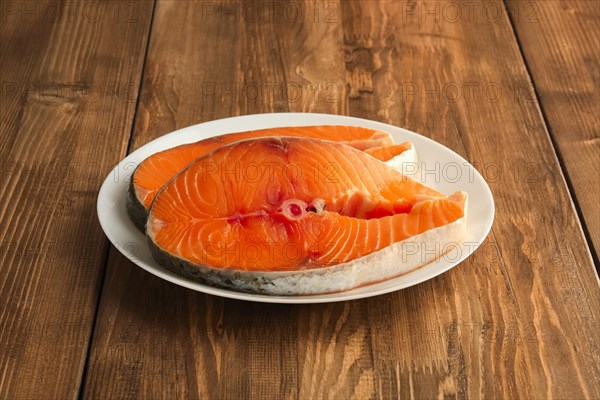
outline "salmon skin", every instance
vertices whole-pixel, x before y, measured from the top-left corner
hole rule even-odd
[[[260,130],[228,134],[210,138],[193,143],[182,145],[153,154],[140,163],[132,175],[127,197],[127,210],[131,219],[140,230],[144,231],[150,206],[157,192],[173,177],[192,161],[222,146],[241,140],[253,138],[272,136],[307,137],[335,141],[346,144],[366,152],[383,161],[387,161],[400,168],[403,162],[417,162],[414,158],[401,156],[415,153],[406,150],[412,150],[412,144],[408,142],[397,145],[393,145],[393,139],[389,133],[361,127],[347,126],[308,126],[302,127],[272,128]]]
[[[244,291],[279,294],[321,293],[340,290],[340,282],[344,282],[343,290],[402,273],[407,266],[397,265],[401,251],[392,252],[392,260],[386,250],[395,245],[419,238],[429,240],[460,240],[464,232],[466,193],[460,192],[446,196],[407,177],[364,152],[341,143],[315,139],[284,137],[268,137],[237,142],[220,148],[195,160],[160,190],[150,209],[146,232],[154,256],[159,263],[173,271],[200,281]],[[370,277],[368,264],[360,269],[355,267],[375,256],[383,260],[385,271],[375,270]],[[324,279],[325,285],[308,283],[315,277],[334,273],[342,275]]]

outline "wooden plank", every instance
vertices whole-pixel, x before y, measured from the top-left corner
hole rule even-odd
[[[541,107],[548,122],[549,129],[565,167],[585,224],[597,262],[600,249],[600,172],[600,129],[597,116],[600,109],[600,7],[597,1],[578,0],[572,1],[555,0],[522,2],[509,0],[508,4],[514,26],[541,103]]]
[[[302,19],[293,19],[265,5],[258,17],[238,2],[182,3],[164,2],[158,4],[134,138],[134,148],[176,128],[205,120],[251,112],[316,110],[360,116],[400,125],[424,133],[460,152],[478,165],[492,185],[498,209],[493,233],[473,257],[448,273],[413,288],[375,298],[338,304],[294,306],[247,303],[207,296],[168,284],[140,270],[112,249],[95,333],[84,394],[89,397],[278,398],[384,398],[400,397],[511,398],[556,397],[571,398],[598,397],[598,325],[594,317],[599,308],[598,285],[573,209],[564,183],[537,107],[510,96],[510,83],[528,79],[502,2],[489,2],[500,14],[492,19],[479,8],[470,20],[451,20],[420,11],[432,2],[323,2],[314,22],[314,3],[280,2],[278,7],[302,7]],[[276,90],[254,98],[244,91],[251,85],[289,88],[291,83],[337,83],[333,102],[311,97],[296,101]],[[433,2],[447,11],[452,3],[468,11],[468,3]],[[460,90],[460,100],[452,90]]]
[[[32,1],[11,1],[0,3],[0,67],[1,71],[0,144],[2,187],[0,191],[0,378],[0,398],[74,398],[78,395],[99,297],[100,278],[103,270],[108,243],[97,222],[95,205],[99,187],[106,174],[125,152],[130,134],[153,2],[122,3],[88,3]]]

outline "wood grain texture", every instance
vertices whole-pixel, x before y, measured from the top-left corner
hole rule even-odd
[[[108,242],[102,233],[96,218],[96,199],[100,184],[110,169],[125,153],[130,132],[151,13],[152,3],[142,2],[127,6],[105,3],[89,8],[86,3],[63,3],[39,1],[18,1],[0,3],[0,69],[0,144],[2,183],[0,193],[0,398],[42,399],[47,398],[74,398],[78,396],[99,296],[99,284]]]
[[[407,323],[420,327],[428,325],[445,333],[445,340],[432,344],[422,337],[411,338],[418,350],[407,356],[406,348],[373,346],[373,354],[387,354],[388,360],[374,356],[377,370],[391,371],[386,375],[377,375],[376,386],[383,389],[383,398],[397,394],[431,398],[441,394],[462,398],[533,398],[537,397],[578,398],[598,397],[598,358],[595,353],[600,341],[594,316],[599,309],[598,281],[552,147],[537,105],[514,93],[514,86],[529,81],[502,2],[493,3],[500,12],[497,18],[481,8],[468,15],[470,5],[462,3],[462,20],[449,12],[453,2],[439,2],[439,10],[427,2],[416,2],[413,9],[401,4],[352,2],[344,10],[344,28],[347,44],[363,55],[360,60],[371,74],[373,89],[350,101],[350,112],[422,132],[464,155],[480,169],[489,182],[495,197],[497,210],[494,228],[486,244],[471,261],[435,280],[420,286],[422,295],[410,297],[404,292],[391,296],[393,311],[411,310],[410,304],[419,304],[418,315],[382,318],[378,331],[391,333],[372,336],[376,342],[393,343],[395,334]],[[444,168],[440,166],[440,179],[444,177]]]
[[[135,148],[171,130],[194,123],[239,114],[276,111],[321,111],[353,115],[387,122],[421,132],[449,146],[476,164],[491,184],[498,208],[493,231],[477,253],[452,271],[416,287],[374,298],[337,304],[289,306],[248,303],[212,297],[174,286],[140,270],[112,248],[83,392],[86,398],[408,398],[599,398],[599,336],[596,316],[600,310],[598,283],[583,236],[539,109],[511,88],[529,80],[503,2],[487,2],[500,13],[496,16],[474,8],[471,19],[454,19],[448,7],[457,4],[468,12],[468,3],[440,2],[336,2],[313,3],[279,2],[278,10],[264,4],[258,16],[238,2],[162,2],[157,5],[133,142]],[[312,95],[295,98],[287,92],[296,85],[318,87],[328,102]],[[302,18],[283,14],[284,6],[301,7]],[[332,102],[326,84],[337,84]],[[443,178],[444,165],[437,172]]]
[[[559,0],[524,2],[509,0],[508,5],[523,54],[528,66],[553,138],[557,146],[582,214],[597,260],[600,249],[600,157],[600,125],[598,115],[600,107],[600,5],[595,1],[563,1]]]

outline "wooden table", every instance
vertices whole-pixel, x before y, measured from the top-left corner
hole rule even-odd
[[[193,1],[73,2],[1,0],[0,5],[0,130],[2,186],[0,192],[0,398],[266,398],[333,399],[362,398],[600,398],[600,294],[598,277],[599,221],[600,2],[593,0],[355,1],[293,1],[247,2]],[[290,111],[321,112],[362,117],[401,126],[433,138],[470,160],[489,181],[498,208],[493,229],[482,247],[458,268],[413,288],[369,299],[321,305],[266,305],[212,297],[164,282],[135,266],[110,245],[97,222],[95,202],[101,182],[115,164],[132,150],[170,131],[204,121],[245,114]]]

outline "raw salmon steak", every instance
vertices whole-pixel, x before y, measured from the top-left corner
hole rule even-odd
[[[364,151],[398,169],[405,163],[416,163],[415,153],[410,142],[394,145],[390,134],[384,132],[361,127],[345,126],[308,126],[304,127],[272,128],[260,130],[228,134],[203,140],[193,143],[182,145],[156,153],[142,161],[133,173],[127,197],[127,210],[131,219],[138,228],[143,231],[147,220],[148,211],[157,192],[172,178],[192,161],[220,147],[240,140],[270,136],[306,137],[336,141],[343,143]]]
[[[370,155],[345,144],[315,139],[284,137],[269,137],[241,141],[222,147],[192,162],[161,189],[151,206],[146,232],[155,259],[171,271],[210,284],[242,291],[275,294],[307,294],[340,291],[400,275],[436,259],[462,239],[465,227],[466,193],[460,192],[446,196],[409,178]]]

